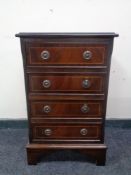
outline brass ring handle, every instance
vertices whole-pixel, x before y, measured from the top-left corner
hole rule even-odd
[[[88,113],[90,109],[88,105],[86,104],[84,104],[81,108],[81,112],[84,113]]]
[[[52,134],[52,130],[48,128],[46,129],[45,129],[43,133],[45,134],[43,135],[50,136]]]
[[[42,83],[44,88],[49,88],[51,85],[51,81],[49,80],[44,80]]]
[[[90,51],[84,51],[83,54],[83,58],[86,60],[90,60],[92,56],[92,52]]]
[[[85,80],[83,80],[82,85],[83,88],[89,88],[91,86],[91,82],[87,79]]]
[[[41,58],[44,60],[48,60],[50,56],[50,55],[49,51],[45,50],[41,52]]]
[[[51,107],[48,105],[47,105],[43,107],[43,112],[46,113],[50,113],[51,111]]]
[[[82,128],[80,131],[80,134],[84,136],[87,135],[88,131],[86,128]]]

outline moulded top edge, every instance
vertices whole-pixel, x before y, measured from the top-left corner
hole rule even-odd
[[[62,38],[71,37],[118,37],[119,35],[113,32],[109,32],[95,33],[81,33],[83,32],[79,33],[34,33],[28,32],[30,33],[19,33],[15,35],[16,37],[27,38],[34,38],[49,37],[64,37]]]

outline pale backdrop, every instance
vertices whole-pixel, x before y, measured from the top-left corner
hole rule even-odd
[[[111,72],[110,77],[109,92],[107,108],[107,118],[131,118],[131,0],[78,0],[30,0],[0,0],[0,119],[11,118],[15,118],[19,119],[27,117],[25,95],[23,71],[19,39],[14,36],[17,32],[114,32],[119,33],[120,37],[115,39],[114,45],[114,49],[112,57]]]

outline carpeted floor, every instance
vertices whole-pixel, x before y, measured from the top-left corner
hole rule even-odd
[[[107,161],[106,166],[101,167],[87,161],[87,157],[83,155],[75,152],[67,151],[62,151],[53,153],[48,155],[43,158],[42,162],[41,162],[35,166],[28,166],[26,160],[26,155],[25,146],[27,142],[27,129],[0,129],[0,175],[131,175],[131,128],[126,128],[106,127],[106,143],[108,146],[107,157]]]

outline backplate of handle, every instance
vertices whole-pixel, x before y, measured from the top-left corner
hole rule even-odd
[[[52,134],[52,130],[50,128],[46,128],[48,129],[43,130],[43,134],[47,136],[53,135]]]
[[[50,54],[49,51],[45,50],[41,52],[41,58],[44,60],[48,60],[50,58]]]
[[[87,79],[86,79],[82,81],[82,87],[85,88],[89,88],[91,86],[91,82]]]
[[[43,112],[48,114],[49,113],[51,112],[51,107],[49,105],[45,105],[43,108]]]
[[[51,81],[49,80],[44,80],[42,83],[44,88],[49,88],[51,85]]]
[[[86,128],[82,128],[80,131],[80,134],[84,136],[87,135],[88,131]]]
[[[84,104],[81,108],[81,112],[84,113],[88,113],[90,109],[88,105],[86,104]]]
[[[87,50],[88,51],[84,51],[83,54],[83,58],[86,60],[90,60],[92,56],[92,52]]]

